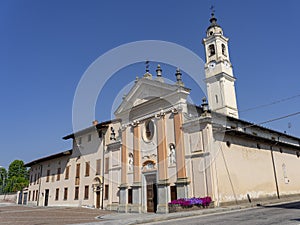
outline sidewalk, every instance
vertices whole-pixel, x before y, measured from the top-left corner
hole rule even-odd
[[[12,206],[16,205],[16,203],[10,202],[0,202],[0,207]]]
[[[105,220],[102,222],[100,221],[96,223],[89,224],[89,225],[104,224],[110,225],[111,224],[124,224],[128,225],[135,224],[142,224],[161,221],[179,218],[195,216],[224,212],[229,211],[242,209],[244,207],[238,206],[232,206],[230,207],[225,207],[213,208],[183,212],[179,212],[166,214],[162,214],[148,213],[149,214],[143,213],[140,214],[136,213],[114,213],[101,217],[101,219]]]
[[[120,225],[143,224],[148,223],[168,220],[180,218],[196,216],[212,214],[229,212],[239,210],[250,208],[254,208],[262,206],[289,203],[293,202],[300,201],[300,199],[286,199],[286,201],[280,200],[271,200],[267,202],[256,202],[240,205],[212,208],[198,210],[183,212],[179,212],[166,214],[144,213],[139,214],[137,213],[114,213],[103,216],[98,218],[100,222],[96,222],[85,224],[86,225],[95,225],[100,224],[115,225]]]

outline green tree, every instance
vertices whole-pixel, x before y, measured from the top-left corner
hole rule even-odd
[[[24,187],[28,186],[28,179],[27,179],[23,177],[18,177],[14,176],[8,179],[4,190],[5,190],[6,193],[13,192],[21,191]]]
[[[7,179],[5,188],[5,192],[14,192],[22,190],[24,187],[28,186],[29,180],[28,182],[28,178],[29,174],[28,171],[24,166],[24,162],[21,160],[14,160],[9,166]]]
[[[3,194],[7,179],[7,172],[5,168],[4,167],[0,167],[0,194]]]
[[[15,176],[16,177],[21,177],[28,178],[28,172],[26,168],[24,166],[24,162],[21,160],[15,160],[9,165],[8,174],[8,179],[9,179]]]

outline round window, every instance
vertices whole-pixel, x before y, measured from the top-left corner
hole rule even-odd
[[[154,124],[152,120],[149,120],[145,122],[144,134],[143,135],[145,141],[149,141],[152,140],[154,133]]]

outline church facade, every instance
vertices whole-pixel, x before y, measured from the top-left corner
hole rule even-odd
[[[158,64],[155,77],[147,70],[143,77],[136,80],[134,85],[115,112],[116,119],[100,123],[94,121],[92,126],[78,132],[65,136],[64,140],[73,140],[73,149],[32,161],[26,164],[30,169],[30,183],[28,189],[28,204],[34,205],[85,206],[115,210],[122,212],[145,212],[168,213],[168,201],[181,198],[210,196],[217,207],[223,204],[243,202],[250,199],[279,198],[283,196],[300,195],[300,177],[298,172],[300,168],[300,139],[292,136],[239,119],[235,90],[235,80],[229,55],[228,40],[223,34],[223,30],[217,23],[213,13],[203,41],[206,56],[205,71],[208,97],[204,98],[201,106],[190,104],[187,100],[191,90],[183,84],[180,69],[176,70],[176,83],[170,84],[165,82],[161,68]]]

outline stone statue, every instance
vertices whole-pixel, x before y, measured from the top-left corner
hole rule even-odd
[[[133,154],[131,153],[129,153],[129,157],[128,161],[129,165],[129,170],[132,171],[133,169]]]
[[[176,163],[175,150],[175,146],[176,145],[172,144],[171,143],[170,147],[169,162],[171,166],[173,164]]]

